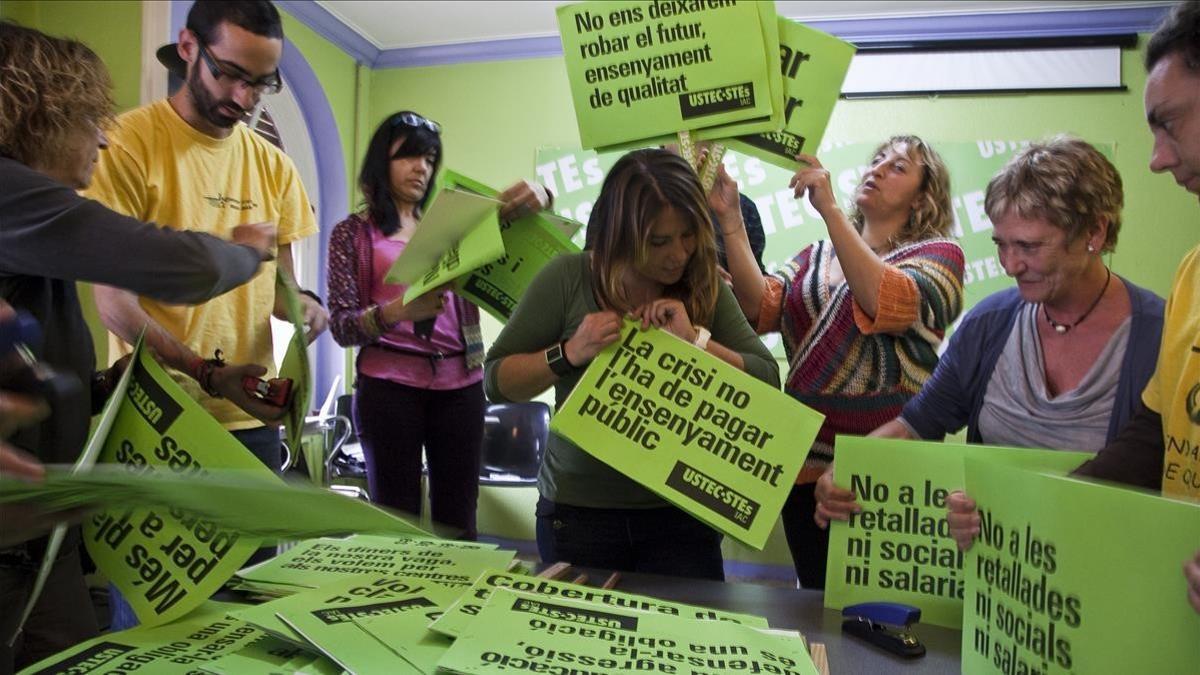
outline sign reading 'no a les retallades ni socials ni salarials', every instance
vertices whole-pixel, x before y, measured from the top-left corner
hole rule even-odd
[[[636,322],[626,322],[621,339],[597,355],[553,420],[551,430],[716,529],[760,550],[764,545],[824,417],[774,388],[660,329],[641,330]]]
[[[612,147],[671,135],[677,132],[727,126],[741,134],[778,130],[782,123],[782,83],[774,3],[725,0],[676,2],[652,2],[630,1],[561,5],[557,11],[570,87],[583,147]]]

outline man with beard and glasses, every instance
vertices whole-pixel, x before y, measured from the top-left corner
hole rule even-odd
[[[194,3],[177,43],[158,52],[173,72],[184,74],[184,85],[169,97],[120,115],[109,135],[109,150],[101,155],[88,196],[129,216],[228,238],[235,226],[269,221],[277,226],[279,269],[294,280],[291,243],[317,232],[313,210],[292,160],[242,122],[267,94],[277,93],[283,87],[278,68],[284,46],[280,13],[270,2],[201,0]],[[145,327],[146,342],[178,383],[265,465],[275,471],[281,470],[282,450],[278,426],[286,410],[245,393],[243,378],[275,376],[270,316],[286,318],[285,298],[276,296],[276,264],[267,261],[249,283],[194,308],[166,304],[113,287],[95,286],[95,298],[101,319],[110,332],[110,360],[129,352]],[[315,294],[302,290],[304,317],[309,341],[327,328],[328,315]],[[125,628],[135,623],[128,606],[112,589],[113,628]],[[250,562],[262,559],[274,551],[261,550]]]
[[[120,115],[109,137],[109,151],[101,156],[89,195],[125,215],[223,236],[240,224],[273,221],[278,227],[278,262],[286,276],[293,276],[292,242],[317,232],[314,214],[296,169],[288,157],[241,122],[266,95],[282,89],[278,66],[284,45],[280,14],[270,2],[200,0],[193,5],[178,42],[161,50],[185,76],[184,85],[170,97]],[[145,325],[147,343],[191,395],[268,467],[279,470],[282,456],[277,426],[284,410],[244,393],[243,376],[265,377],[274,371],[270,316],[285,318],[283,298],[275,295],[275,266],[267,262],[258,276],[246,285],[197,307],[171,306],[115,288],[96,286],[95,295],[102,320],[111,332],[110,359],[127,352]],[[310,341],[327,327],[327,314],[314,294],[301,296]]]

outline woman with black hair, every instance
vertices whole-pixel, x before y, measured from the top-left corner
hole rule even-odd
[[[365,198],[365,209],[337,224],[331,234],[328,273],[332,336],[343,347],[359,346],[354,413],[356,427],[365,455],[371,499],[380,504],[419,515],[421,503],[422,448],[429,464],[432,520],[463,531],[462,538],[475,539],[480,445],[482,441],[485,403],[482,387],[483,349],[478,308],[441,287],[404,304],[405,286],[385,283],[385,276],[419,225],[443,154],[438,124],[414,112],[402,111],[389,116],[373,134],[358,181]],[[502,220],[550,206],[550,194],[541,186],[522,180],[500,194]]]

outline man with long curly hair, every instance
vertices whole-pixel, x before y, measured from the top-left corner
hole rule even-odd
[[[10,22],[0,22],[0,186],[0,301],[31,314],[40,323],[44,337],[40,359],[56,371],[77,377],[83,385],[51,402],[50,417],[13,435],[12,444],[34,456],[31,460],[0,444],[0,467],[35,480],[40,473],[38,462],[67,463],[75,461],[87,437],[90,413],[102,406],[115,382],[114,372],[95,373],[95,354],[76,291],[76,281],[105,283],[175,303],[197,303],[222,294],[252,278],[274,247],[275,232],[272,226],[246,226],[230,232],[232,243],[204,234],[173,231],[115,213],[97,202],[81,197],[74,191],[87,186],[100,151],[108,145],[103,131],[112,117],[111,81],[103,63],[93,51],[77,41],[53,38]],[[0,672],[10,672],[93,636],[98,629],[81,570],[78,532],[73,527],[54,563],[44,590],[18,642],[8,647],[46,547],[44,538],[0,549]],[[25,525],[7,512],[1,516],[6,536]]]

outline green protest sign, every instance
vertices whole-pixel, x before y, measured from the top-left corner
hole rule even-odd
[[[426,607],[420,612],[395,613],[354,619],[361,629],[403,659],[420,673],[434,673],[437,669],[437,664],[453,642],[450,638],[427,629],[428,624],[439,616],[447,605]]]
[[[477,267],[503,255],[503,243],[499,233],[497,192],[456,172],[444,170],[436,179],[429,203],[418,227],[384,278],[387,283],[409,285],[403,298],[407,303],[428,291],[450,282]]]
[[[773,104],[769,121],[757,120],[703,128],[695,130],[695,139],[701,140],[727,138],[732,136],[777,130],[784,124],[784,79],[780,63],[783,55],[780,50],[781,36],[773,2],[753,2],[759,13],[759,26],[766,65],[768,69],[768,86],[767,95],[771,97]]]
[[[620,340],[599,353],[553,419],[550,429],[709,525],[761,550],[789,493],[804,454],[795,450],[813,441],[824,417],[770,386],[660,329],[639,330],[637,322],[626,321]]]
[[[305,668],[312,672],[318,672],[336,675],[342,672],[341,668],[318,653],[314,653],[301,646],[264,634],[262,637],[234,652],[226,654],[202,666],[201,670],[222,675],[271,675],[300,672]],[[297,662],[300,667],[292,666],[293,662]]]
[[[534,214],[500,225],[504,252],[503,256],[476,269],[460,280],[456,292],[502,322],[506,322],[520,298],[534,278],[549,261],[561,254],[576,252],[580,249],[570,242],[570,236],[581,228],[581,224],[547,213]]]
[[[421,672],[409,664],[404,655],[365,630],[358,624],[359,620],[396,616],[415,617],[407,622],[420,628],[420,635],[427,631],[423,628],[440,610],[455,600],[466,588],[461,584],[445,584],[410,578],[375,574],[346,579],[321,589],[280,599],[242,612],[240,617],[273,632],[278,632],[278,625],[283,625],[347,670],[356,673],[389,672]],[[399,636],[391,634],[388,641],[394,644]]]
[[[728,139],[726,143],[729,147],[792,171],[796,166],[795,156],[802,152],[812,154],[820,147],[824,132],[840,93],[842,84],[856,50],[853,45],[830,35],[779,16],[778,28],[784,103],[783,107],[784,125],[782,129]]]
[[[136,475],[124,467],[101,465],[85,474],[75,474],[51,464],[44,481],[36,484],[0,478],[0,502],[25,502],[55,509],[76,507],[117,511],[132,506],[162,507],[203,518],[205,523],[239,535],[268,540],[286,540],[294,538],[345,534],[349,531],[432,536],[402,519],[368,503],[304,484],[289,485],[256,471],[205,469],[202,473],[182,477],[161,472]]]
[[[87,550],[100,569],[125,596],[143,625],[152,626],[179,618],[201,604],[234,573],[261,543],[191,512],[176,508],[130,506],[99,511],[83,523],[83,536]],[[124,398],[103,446],[99,461],[124,466],[131,476],[159,472],[184,478],[202,476],[207,470],[219,468],[239,469],[260,477],[265,484],[279,480],[170,378],[144,349],[128,366],[132,372],[127,390],[118,393]]]
[[[760,617],[671,602],[629,593],[510,573],[492,569],[484,572],[479,577],[442,616],[429,626],[433,630],[451,637],[462,636],[496,589],[507,589],[544,598],[576,600],[607,607],[635,609],[639,611],[692,619],[720,621],[767,628],[767,621]]]
[[[966,490],[979,506],[981,534],[965,557],[966,591],[962,637],[963,673],[1195,673],[1200,617],[1189,605],[1181,566],[1200,549],[1200,504],[1178,501],[1130,489],[1040,473],[978,457],[966,460]]]
[[[458,637],[438,663],[439,669],[465,674],[498,674],[512,671],[545,672],[614,673],[619,672],[765,673],[794,675],[818,673],[802,640],[769,634],[744,625],[686,619],[621,607],[603,606],[558,598],[549,599],[497,589],[464,635]]]
[[[778,128],[778,99],[771,96],[771,79],[779,67],[776,55],[764,42],[764,15],[774,22],[774,2],[737,2],[732,0],[679,2],[623,0],[618,2],[586,3],[558,6],[557,15],[571,93],[583,146],[589,148],[621,145],[685,131],[745,122],[759,122],[759,129],[742,127],[741,134]]]
[[[847,436],[838,436],[835,483],[852,490],[863,509],[847,522],[836,521],[831,524],[824,606],[835,609],[862,602],[889,601],[914,605],[922,610],[922,622],[953,628],[961,626],[965,580],[962,555],[948,531],[945,504],[947,494],[964,486],[964,458],[977,455],[1066,474],[1092,455],[1084,453]]]
[[[97,460],[110,430],[124,399],[116,392],[126,392],[133,370],[127,366],[120,377],[94,426],[91,434],[82,452],[71,469],[73,473],[91,470]],[[55,527],[48,539],[37,575],[13,634],[9,636],[0,635],[0,640],[6,640],[5,644],[12,644],[21,632],[33,609],[39,599],[67,532],[68,526],[61,524]],[[143,345],[144,332],[138,339],[130,356],[129,363],[135,362],[140,356]]]
[[[424,542],[381,538],[360,535],[344,539],[315,539],[302,542],[273,558],[253,567],[237,572],[240,579],[263,584],[283,584],[295,587],[319,588],[350,576],[374,573],[409,577],[444,583],[469,584],[485,569],[506,567],[513,560],[514,552],[461,542],[434,540]]]
[[[48,675],[62,673],[81,675],[88,673],[121,673],[139,670],[159,674],[191,674],[226,654],[240,649],[263,635],[261,631],[228,615],[238,606],[225,603],[207,602],[182,619],[166,625],[154,627],[140,627],[125,631],[101,635],[39,662],[21,671],[22,675]]]
[[[312,395],[312,379],[308,361],[306,327],[297,288],[281,270],[277,270],[276,294],[284,297],[287,316],[294,329],[282,362],[279,369],[279,378],[292,380],[292,392],[283,421],[285,432],[285,440],[290,451],[294,453],[301,451],[303,430]]]

